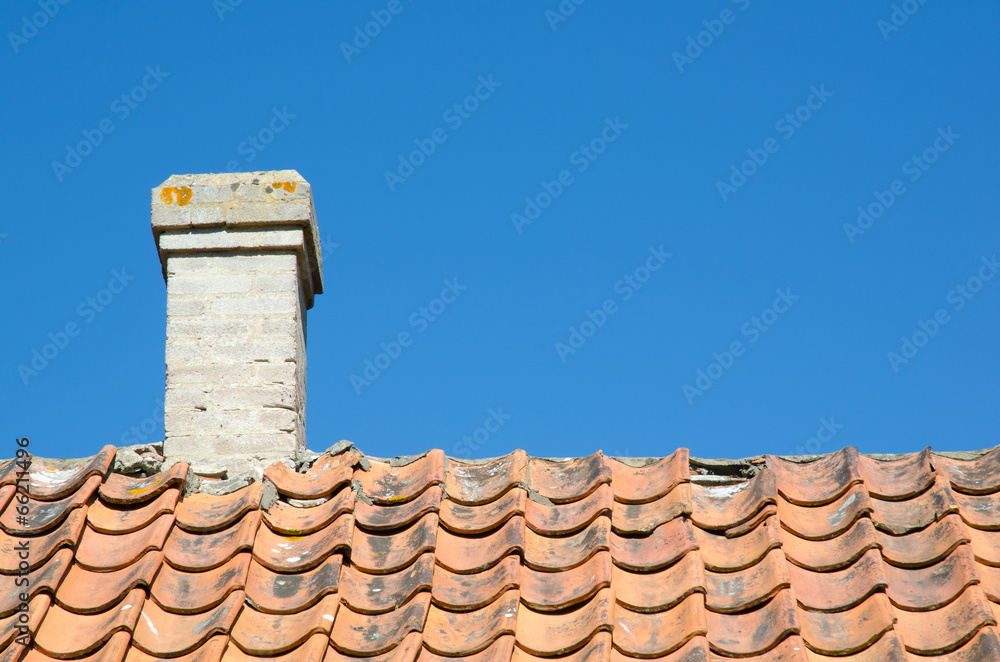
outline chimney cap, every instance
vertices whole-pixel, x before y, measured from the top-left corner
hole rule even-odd
[[[310,184],[295,170],[236,173],[173,175],[151,191],[151,218],[153,231],[166,279],[166,256],[172,252],[192,252],[203,250],[275,249],[292,247],[298,249],[307,283],[307,305],[311,306],[313,294],[323,293],[322,259],[321,246]],[[240,232],[247,231],[301,226],[305,246],[243,246],[239,240]],[[179,244],[172,248],[161,243],[161,235],[166,232],[192,235],[214,235],[210,241]],[[227,238],[221,238],[220,231],[232,231]]]

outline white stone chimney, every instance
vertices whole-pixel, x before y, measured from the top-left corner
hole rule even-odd
[[[305,450],[306,364],[306,312],[323,288],[321,250],[310,185],[294,170],[265,172],[191,175],[174,175],[152,191],[152,225],[167,286],[165,429],[164,455],[169,459],[224,461],[226,456],[268,459],[295,457]]]

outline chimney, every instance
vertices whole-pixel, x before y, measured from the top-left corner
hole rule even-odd
[[[190,175],[174,175],[152,191],[152,226],[167,287],[165,430],[164,456],[168,459],[225,461],[227,455],[269,460],[296,457],[305,450],[306,364],[306,312],[323,288],[320,243],[310,185],[294,170],[264,172]]]

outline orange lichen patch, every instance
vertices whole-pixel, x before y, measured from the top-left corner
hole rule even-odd
[[[113,446],[107,445],[96,455],[85,464],[77,468],[69,469],[63,469],[32,463],[29,472],[29,487],[28,492],[34,499],[48,501],[59,500],[79,489],[92,476],[100,476],[102,480],[107,477],[115,457],[116,450]]]
[[[132,478],[116,474],[110,475],[100,487],[99,493],[102,500],[114,504],[133,504],[146,501],[158,496],[169,487],[177,485],[183,485],[188,473],[188,464],[184,462],[177,462],[164,471],[145,478]]]
[[[445,655],[470,655],[485,649],[503,634],[515,634],[519,603],[517,590],[509,590],[492,603],[480,609],[466,612],[450,612],[431,604],[423,630],[423,644],[433,652]]]
[[[284,536],[273,532],[266,526],[261,527],[257,532],[253,547],[254,558],[257,562],[273,571],[282,573],[301,572],[314,568],[335,551],[350,548],[352,531],[355,531],[352,515],[344,514],[322,530],[303,536]]]
[[[176,201],[177,206],[185,206],[190,202],[193,194],[192,188],[187,186],[181,186],[177,187],[162,187],[159,198],[167,205],[173,204]]]
[[[147,526],[162,515],[173,513],[181,493],[180,488],[171,488],[164,491],[157,497],[151,501],[143,502],[130,506],[116,505],[109,505],[100,500],[92,504],[87,511],[87,521],[90,527],[102,533],[110,534],[129,533],[139,530]]]
[[[367,504],[363,502],[356,503],[354,510],[356,523],[366,529],[373,531],[385,531],[407,526],[429,513],[438,511],[442,495],[442,489],[438,486],[432,486],[426,490],[413,500],[397,505],[389,505]]]
[[[264,519],[268,526],[276,533],[283,535],[293,535],[302,536],[317,532],[327,526],[341,515],[353,512],[355,507],[354,495],[348,490],[343,490],[321,504],[308,507],[295,507],[285,503],[279,503],[272,506],[270,510],[264,512]]]
[[[278,189],[283,189],[288,192],[295,192],[297,186],[297,182],[292,181],[292,182],[273,182],[273,188]]]
[[[364,494],[378,503],[389,504],[405,502],[417,496],[430,486],[444,483],[445,471],[445,458],[442,451],[436,449],[404,466],[394,466],[390,463],[373,461],[369,471],[356,472],[354,478],[359,481]]]
[[[622,503],[638,504],[654,501],[671,492],[675,487],[690,480],[689,454],[687,449],[679,449],[669,456],[642,466],[633,466],[610,457],[606,461],[612,474],[612,485],[615,500]]]

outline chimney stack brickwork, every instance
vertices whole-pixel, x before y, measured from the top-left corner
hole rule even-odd
[[[164,453],[167,459],[224,460],[227,455],[268,459],[296,457],[305,450],[306,312],[322,289],[322,269],[319,239],[310,187],[296,171],[174,176],[152,191],[152,223],[167,285],[165,432]]]

